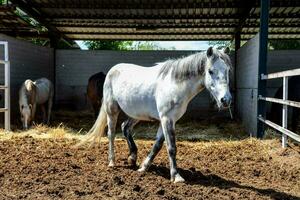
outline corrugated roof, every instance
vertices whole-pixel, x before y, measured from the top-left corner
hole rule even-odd
[[[241,39],[248,39],[254,36],[258,32],[259,26],[259,1],[255,0],[109,0],[87,0],[83,1],[73,0],[14,0],[10,1],[23,8],[27,6],[35,10],[41,18],[69,39],[110,39],[133,40],[230,40],[236,31],[241,30]],[[269,37],[273,39],[300,39],[300,0],[271,0],[269,31]]]

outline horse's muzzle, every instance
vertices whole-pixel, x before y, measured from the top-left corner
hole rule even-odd
[[[226,96],[222,98],[221,97],[221,102],[223,107],[226,108],[230,106],[231,102],[231,97],[226,97]]]

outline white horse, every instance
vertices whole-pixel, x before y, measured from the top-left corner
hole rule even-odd
[[[170,169],[171,181],[178,182],[183,182],[184,180],[178,172],[176,161],[175,124],[182,116],[185,112],[190,101],[201,91],[206,87],[210,92],[216,101],[219,108],[226,107],[230,105],[232,97],[229,91],[229,72],[231,64],[230,59],[227,54],[229,50],[219,51],[210,47],[206,52],[198,53],[176,60],[169,60],[163,63],[160,63],[153,67],[144,67],[132,64],[118,64],[111,68],[106,77],[103,90],[103,100],[100,112],[94,125],[89,132],[87,136],[79,145],[89,141],[94,141],[104,135],[105,127],[108,126],[109,149],[109,166],[113,167],[115,163],[114,143],[116,123],[120,110],[122,110],[132,119],[122,124],[122,128],[128,142],[130,151],[129,160],[132,164],[136,162],[137,154],[137,149],[130,132],[134,125],[141,121],[151,121],[156,120],[160,122],[156,142],[149,154],[142,164],[138,171],[145,172],[149,167],[162,146],[165,139],[170,162]]]
[[[22,85],[19,91],[19,106],[23,128],[27,129],[31,122],[32,121],[34,120],[36,111],[36,107],[37,105],[41,105],[42,110],[43,114],[43,122],[49,124],[51,113],[52,106],[53,102],[54,89],[53,85],[51,81],[45,78],[41,78],[34,81],[27,79]],[[46,105],[48,108],[48,112],[46,112]]]

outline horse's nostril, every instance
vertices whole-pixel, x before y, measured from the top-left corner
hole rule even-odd
[[[224,97],[222,98],[221,99],[221,103],[225,103],[226,101]]]

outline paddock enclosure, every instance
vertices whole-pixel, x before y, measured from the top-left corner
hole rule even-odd
[[[300,40],[300,1],[286,0],[212,0],[188,1],[166,0],[84,1],[66,0],[62,1],[44,0],[10,0],[0,6],[0,111],[9,111],[5,118],[11,122],[11,127],[6,126],[4,114],[0,114],[0,172],[0,199],[300,199],[300,160],[299,129],[294,133],[287,130],[288,118],[288,106],[299,106],[299,102],[289,102],[286,93],[288,76],[300,75],[300,50],[267,50],[268,40]],[[230,58],[233,66],[230,75],[230,88],[233,98],[231,108],[234,119],[231,119],[229,110],[218,110],[213,99],[207,91],[199,93],[190,103],[186,113],[176,126],[177,150],[177,159],[179,171],[187,182],[176,185],[170,182],[169,165],[166,148],[164,146],[147,173],[141,174],[137,172],[138,167],[130,167],[127,162],[128,148],[118,123],[116,145],[116,168],[107,168],[108,144],[105,137],[100,144],[93,148],[81,147],[77,149],[73,146],[84,138],[85,133],[94,125],[93,112],[86,95],[86,91],[89,77],[98,72],[107,73],[112,66],[119,63],[132,63],[148,67],[170,58],[179,58],[196,52],[175,50],[141,51],[81,50],[74,44],[74,40],[128,40],[191,41],[224,40],[233,42]],[[21,130],[18,102],[18,91],[21,84],[27,79],[36,79],[46,77],[53,82],[55,87],[54,109],[50,126],[39,124],[40,119],[27,131]],[[134,136],[138,146],[138,164],[142,163],[154,142],[158,124],[147,122],[138,125],[134,130]],[[283,124],[274,125],[267,117],[272,105],[266,101],[274,101],[283,105]],[[276,92],[284,84],[283,99],[272,99]],[[5,74],[5,62],[9,65],[9,80]],[[28,18],[37,21],[38,27],[28,23]],[[43,38],[43,43],[38,45],[29,40],[38,41]],[[1,46],[3,42],[8,44],[8,52]],[[10,56],[7,63],[5,56],[6,52]],[[60,47],[62,41],[66,47]],[[274,131],[269,126],[279,130]]]

